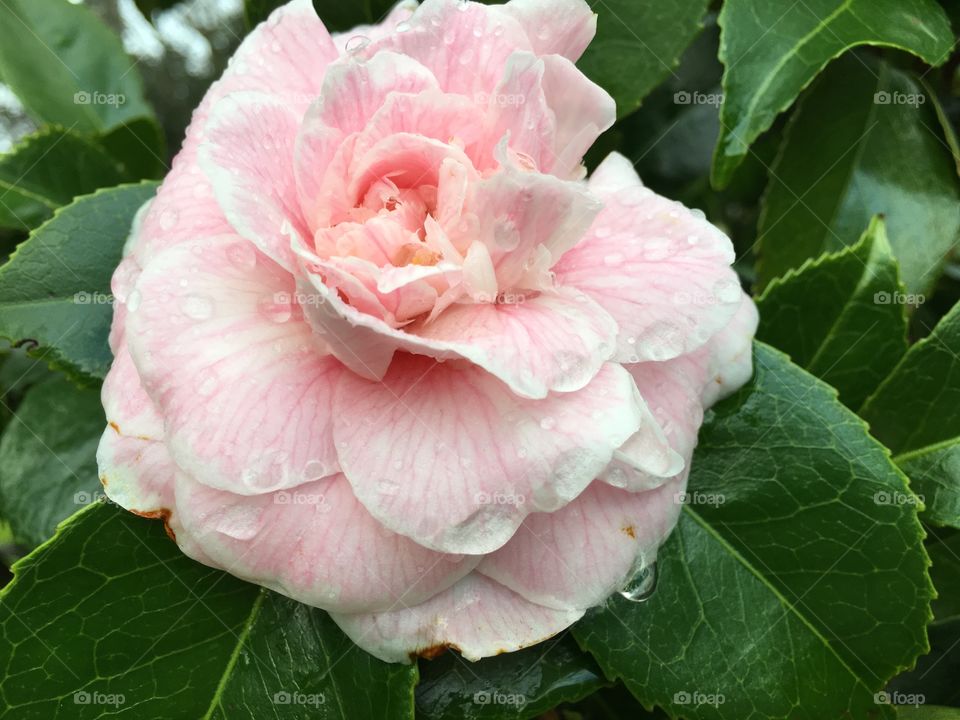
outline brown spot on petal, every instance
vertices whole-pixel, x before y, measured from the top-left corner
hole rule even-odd
[[[415,660],[418,658],[429,660],[435,659],[449,650],[460,652],[460,648],[454,644],[450,643],[441,643],[427,648],[414,651],[410,653],[411,660]]]
[[[621,531],[632,539],[636,538],[635,530],[633,525],[628,525],[620,529]]]
[[[121,434],[120,428],[116,422],[111,421],[110,420],[109,425],[117,434]]]
[[[174,541],[176,541],[176,536],[169,524],[169,520],[172,515],[172,511],[166,508],[155,509],[157,510],[145,511],[141,511],[134,509],[130,509],[130,513],[149,519],[162,519],[166,533]]]

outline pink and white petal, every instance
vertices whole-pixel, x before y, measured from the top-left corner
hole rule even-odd
[[[375,383],[346,372],[340,379],[334,396],[335,437],[340,463],[357,496],[374,517],[390,529],[438,551],[477,554],[489,552],[505,544],[528,513],[556,510],[577,497],[607,464],[614,451],[640,426],[639,398],[629,374],[619,366],[608,363],[585,389],[534,401],[518,398],[506,386],[477,367],[441,363],[414,355],[398,354],[382,382]]]
[[[620,327],[616,359],[622,362],[671,359],[702,346],[712,335],[727,324],[741,302],[742,292],[735,272],[729,267],[735,257],[731,241],[711,223],[679,204],[662,198],[643,186],[632,169],[627,173],[622,158],[614,156],[612,172],[601,172],[602,180],[590,189],[597,190],[605,205],[582,241],[563,256],[553,268],[559,284],[573,286],[589,294],[614,317]],[[619,177],[623,183],[617,190],[610,177]]]
[[[376,522],[354,496],[351,487],[342,475],[284,490],[255,496],[239,495],[211,488],[178,472],[176,480],[176,502],[180,522],[204,549],[212,564],[246,580],[270,587],[301,602],[337,612],[370,612],[387,610],[401,604],[418,604],[453,585],[472,570],[480,558],[439,554],[389,531]]]
[[[172,245],[201,236],[228,233],[230,228],[213,194],[209,181],[203,176],[197,163],[197,148],[204,139],[208,120],[212,110],[227,94],[240,91],[264,92],[281,99],[297,119],[320,93],[325,67],[339,55],[331,38],[314,10],[312,0],[294,0],[279,8],[245,37],[222,77],[213,84],[194,114],[182,147],[158,192],[157,197],[145,219],[142,234],[144,240],[133,252],[142,266],[150,255]]]
[[[419,4],[416,0],[401,0],[396,3],[382,20],[377,24],[356,26],[348,31],[333,34],[333,41],[341,53],[346,53],[360,50],[372,41],[379,40],[395,32],[397,25],[407,22],[416,10]]]
[[[429,91],[439,93],[440,89],[436,79],[428,69],[414,59],[391,51],[382,51],[363,61],[351,56],[344,57],[329,66],[323,81],[322,94],[310,109],[304,119],[314,121],[338,130],[347,135],[364,130],[385,103],[391,93],[414,94]]]
[[[429,69],[437,79],[443,91],[472,97],[477,93],[488,93],[495,87],[510,54],[517,50],[532,51],[532,45],[520,23],[508,14],[478,3],[453,0],[425,0],[407,21],[403,32],[395,32],[375,40],[357,53],[369,58],[383,50],[391,50],[415,59]]]
[[[472,661],[534,645],[559,633],[581,618],[584,612],[553,610],[530,602],[499,584],[477,573],[471,573],[452,587],[421,604],[373,614],[353,614],[331,613],[331,617],[358,646],[384,661],[410,663],[418,656],[431,657],[448,648],[456,649],[465,658]]]
[[[645,492],[630,492],[612,487],[602,482],[594,482],[573,502],[553,513],[536,513],[529,516],[506,545],[483,558],[477,570],[532,602],[560,610],[584,609],[600,604],[613,593],[621,589],[635,571],[652,563],[661,544],[675,524],[680,509],[676,494],[682,489],[683,479],[679,477],[659,487]]]
[[[106,376],[101,391],[101,398],[107,420],[119,433],[131,437],[162,441],[164,433],[163,419],[142,386],[139,374],[126,345],[121,345],[118,349],[111,367]]]
[[[659,487],[689,465],[703,418],[703,407],[699,398],[706,381],[706,351],[702,349],[669,361],[639,363],[625,366],[634,378],[640,393],[649,409],[647,418],[660,430],[659,437],[666,440],[674,458],[680,458],[680,467],[662,461],[663,447],[653,442],[653,433],[637,433],[615,452],[613,460],[598,478],[609,484],[635,492]]]
[[[595,35],[597,17],[585,0],[511,0],[501,6],[495,6],[498,10],[515,18],[525,30],[535,52],[539,55],[559,54],[574,62],[580,57]]]
[[[507,384],[515,394],[527,398],[545,398],[549,392],[570,392],[583,388],[595,376],[612,352],[617,329],[613,320],[587,296],[567,288],[529,298],[522,303],[454,305],[429,322],[418,321],[398,331],[380,319],[363,313],[346,303],[315,274],[307,272],[307,276],[318,298],[318,303],[304,309],[308,320],[336,357],[357,374],[376,381],[382,378],[395,352],[400,350],[441,360],[464,359],[482,368]]]
[[[168,451],[162,440],[154,440],[124,435],[109,425],[103,433],[97,451],[98,472],[106,494],[111,500],[127,510],[141,515],[168,518],[174,507],[174,493],[173,482],[175,467]]]
[[[560,55],[545,55],[541,59],[544,65],[542,89],[546,104],[551,110],[556,119],[553,174],[563,177],[579,176],[583,156],[602,132],[610,128],[616,120],[616,105],[614,99],[602,88],[588,79],[570,60]]]
[[[707,378],[702,396],[704,406],[708,407],[739,389],[749,380],[753,373],[752,360],[752,343],[758,324],[758,311],[753,301],[748,295],[744,294],[742,303],[729,324],[715,334],[708,343],[709,359],[707,365]]]
[[[585,387],[610,357],[614,346],[616,326],[602,308],[584,295],[565,287],[511,303],[453,305],[430,323],[416,323],[408,327],[408,336],[415,336],[423,348],[410,351],[433,355],[430,348],[447,349],[483,368],[509,385],[515,393],[527,398],[543,398],[550,392],[572,392]]]
[[[559,258],[582,239],[602,208],[598,198],[589,191],[584,183],[565,181],[546,174],[523,172],[515,168],[506,169],[476,184],[471,208],[480,220],[479,237],[486,243],[495,266],[499,287],[504,290],[521,289],[517,285],[540,246],[545,247],[554,259]]]
[[[324,354],[295,302],[293,281],[289,274],[236,235],[185,242],[156,256],[140,276],[136,289],[139,299],[129,305],[127,340],[144,387],[165,420],[166,441],[178,467],[212,486],[243,494],[253,494],[300,484],[338,471],[330,424],[330,394],[341,368],[334,358]]]
[[[296,265],[290,246],[290,228],[302,237],[311,237],[301,210],[293,168],[299,119],[280,99],[263,94],[237,93],[223,99],[213,108],[206,132],[206,140],[199,148],[199,163],[211,183],[220,206],[235,232],[251,242],[269,257],[290,271]]]

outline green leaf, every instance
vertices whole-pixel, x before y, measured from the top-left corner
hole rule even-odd
[[[100,487],[97,477],[96,449],[106,424],[97,389],[76,389],[66,379],[54,377],[30,389],[0,440],[0,515],[9,522],[16,540],[29,547],[38,545],[53,535],[57,524],[82,506],[95,500]]]
[[[940,530],[934,541],[928,543],[928,550],[932,564],[930,575],[938,594],[932,605],[936,624],[954,618],[960,619],[960,532],[952,532],[948,530]]]
[[[937,101],[914,77],[883,62],[850,56],[834,64],[801,103],[788,128],[779,159],[773,165],[759,229],[760,253],[758,272],[761,285],[815,256],[851,245],[873,215],[884,214],[893,251],[900,264],[902,278],[910,294],[924,294],[936,279],[944,258],[960,233],[960,181],[935,108]]]
[[[608,678],[620,678],[644,705],[661,704],[673,715],[693,716],[700,720],[786,717],[800,719],[891,717],[888,708],[874,704],[874,694],[926,649],[925,625],[930,616],[931,585],[915,506],[907,503],[883,504],[874,500],[879,493],[909,495],[905,479],[857,417],[838,402],[832,389],[792,364],[779,352],[757,343],[754,380],[711,411],[700,435],[685,504],[678,525],[658,556],[658,587],[648,601],[636,604],[617,596],[573,628],[578,642],[596,657]]]
[[[356,647],[324,613],[190,560],[164,534],[161,523],[138,518],[107,503],[94,503],[62,524],[56,536],[14,566],[15,578],[0,594],[0,662],[6,671],[0,683],[0,717],[21,720],[46,720],[53,717],[187,720],[253,718],[260,720],[290,720],[358,718],[412,719],[416,666],[381,663]]]
[[[166,162],[166,145],[162,129],[154,119],[147,117],[140,117],[123,123],[98,138],[99,144],[110,153],[119,165],[126,180],[161,179],[168,169]]]
[[[960,720],[960,709],[947,707],[927,706],[906,706],[898,708],[898,717],[901,720]]]
[[[154,114],[144,99],[142,84],[134,62],[124,52],[119,38],[99,20],[89,8],[62,0],[4,0],[0,5],[0,73],[31,114],[39,121],[58,124],[70,129],[93,132],[110,129],[128,120]]]
[[[772,282],[757,302],[760,312],[758,338],[789,354],[794,362],[836,388],[842,401],[855,411],[889,373],[907,350],[905,309],[900,299],[904,296],[896,262],[892,256],[882,220],[875,219],[857,244],[835,254],[824,255]]]
[[[703,26],[702,21],[709,4],[709,0],[677,0],[668,3],[640,2],[633,0],[590,0],[591,7],[597,15],[597,35],[577,64],[583,72],[612,95],[616,101],[618,117],[624,117],[637,109],[644,97],[668,75],[673,74],[683,52]]]
[[[42,355],[52,365],[65,370],[78,381],[87,383],[104,377],[112,359],[107,340],[112,314],[109,278],[117,265],[135,213],[155,193],[156,183],[146,182],[99,191],[57,211],[53,218],[32,232],[0,270],[0,336],[19,344],[31,344],[34,355]]]
[[[119,184],[123,179],[113,159],[100,147],[93,142],[77,134],[57,128],[47,128],[25,138],[8,153],[0,156],[0,227],[22,230],[30,230],[49,218],[55,209],[71,202],[76,196],[90,193],[99,188]]]
[[[800,92],[830,61],[851,47],[866,44],[896,47],[915,54],[933,66],[946,61],[955,41],[947,16],[935,0],[807,0],[795,3],[777,3],[766,0],[725,0],[719,18],[722,31],[720,57],[725,66],[723,85],[725,97],[721,112],[722,129],[714,157],[712,180],[716,187],[725,186],[757,137],[771,126],[777,115],[792,104]]]
[[[914,345],[861,409],[861,415],[870,425],[872,433],[893,451],[895,461],[910,478],[912,487],[924,500],[926,507],[924,519],[934,524],[960,527],[960,303],[940,321],[929,336]]]
[[[421,681],[417,688],[417,718],[424,720],[494,720],[502,718],[534,718],[551,709],[561,702],[577,701],[609,683],[604,678],[592,657],[580,650],[568,634],[527,649],[484,659],[475,663],[469,663],[451,651],[434,660],[420,662]]]

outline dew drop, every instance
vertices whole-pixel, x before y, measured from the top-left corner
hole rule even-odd
[[[129,312],[136,312],[142,303],[142,296],[139,290],[134,289],[129,295],[127,301],[127,308]]]
[[[550,416],[545,416],[547,417],[542,418],[539,423],[541,428],[548,431],[553,429],[556,425],[556,419]]]
[[[208,319],[213,315],[214,305],[210,298],[200,295],[191,294],[184,297],[181,301],[180,308],[186,316],[195,320],[204,320]]]
[[[228,261],[238,269],[243,270],[252,270],[256,264],[256,253],[252,246],[247,242],[238,242],[229,246],[226,252]]]
[[[175,227],[179,219],[179,215],[177,211],[169,209],[162,211],[159,220],[159,224],[162,230],[170,230]]]
[[[656,589],[657,581],[657,570],[656,563],[654,562],[635,573],[620,592],[621,596],[632,602],[643,602],[647,600],[652,596]]]
[[[412,27],[410,23],[406,21],[401,21],[403,22],[398,23],[395,27],[396,32],[400,33],[404,33],[409,31]]]
[[[361,51],[370,44],[370,39],[367,37],[362,35],[358,35],[350,38],[345,45],[345,48],[348,53],[356,53]]]

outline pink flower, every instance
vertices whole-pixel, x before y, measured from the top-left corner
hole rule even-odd
[[[116,358],[102,393],[109,422],[97,455],[108,496],[134,512],[163,517],[186,555],[328,611],[357,645],[392,662],[451,645],[471,659],[525,647],[563,630],[649,564],[676,520],[703,409],[748,379],[756,314],[730,267],[734,254],[728,238],[695,213],[644,188],[626,159],[614,153],[586,181],[581,155],[616,118],[613,100],[573,65],[594,34],[595,18],[583,0],[514,0],[503,6],[428,0],[417,9],[402,3],[381,25],[330,37],[307,0],[294,0],[250,34],[197,110],[182,149],[154,201],[142,210],[112,287],[119,301],[110,340]]]

